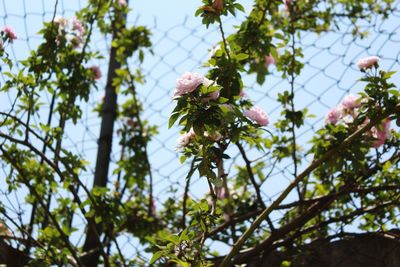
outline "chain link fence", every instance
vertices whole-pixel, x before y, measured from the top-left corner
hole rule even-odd
[[[208,69],[200,67],[209,56],[209,51],[220,39],[218,30],[211,27],[207,29],[200,23],[200,19],[190,16],[182,19],[181,23],[173,25],[158,25],[157,19],[145,25],[151,29],[154,54],[147,54],[141,67],[146,80],[146,84],[137,86],[137,90],[144,109],[142,117],[158,127],[159,134],[155,136],[149,145],[148,150],[154,178],[154,192],[158,208],[168,197],[179,198],[183,193],[188,166],[179,164],[179,155],[175,148],[179,132],[177,127],[168,130],[168,120],[174,105],[171,97],[176,78],[186,71],[205,73]],[[350,92],[355,93],[362,90],[363,84],[357,81],[362,75],[354,64],[359,58],[369,55],[378,55],[381,59],[381,68],[387,70],[398,70],[400,57],[400,1],[396,1],[394,13],[386,20],[375,19],[372,23],[358,26],[369,33],[365,39],[356,39],[351,32],[355,25],[344,19],[339,28],[319,35],[305,32],[296,41],[296,45],[303,48],[304,57],[302,61],[305,65],[303,72],[295,81],[295,103],[297,109],[307,107],[315,117],[308,119],[305,125],[297,132],[298,142],[303,148],[302,153],[306,152],[310,138],[323,123],[324,114]],[[58,1],[42,0],[2,0],[0,6],[0,20],[2,25],[12,25],[18,35],[18,39],[8,49],[15,61],[24,59],[43,40],[37,33],[41,28],[43,22],[50,21],[54,13],[66,17],[70,17],[87,3],[82,0],[73,1],[63,0]],[[83,105],[83,118],[77,125],[67,124],[64,147],[91,162],[87,172],[81,174],[81,179],[90,187],[92,183],[97,147],[97,140],[100,129],[100,118],[94,110],[102,99],[105,82],[104,78],[98,83],[98,90],[92,92],[89,103]],[[267,78],[265,84],[261,86],[255,82],[255,77],[250,75],[244,77],[245,90],[249,97],[259,106],[267,110],[272,122],[268,128],[274,135],[273,123],[280,117],[281,108],[276,99],[279,92],[289,89],[289,83],[270,65],[271,74]],[[292,166],[290,161],[283,161],[276,165],[269,154],[261,155],[255,152],[250,152],[249,156],[253,159],[264,157],[269,178],[261,188],[266,205],[285,188],[292,178]],[[4,188],[4,179],[7,175],[7,166],[3,166],[0,181],[0,199],[17,221],[27,222],[31,208],[22,204],[27,193],[22,190],[16,194],[9,195]],[[93,63],[99,65],[105,75],[108,61],[107,54],[110,48],[110,36],[104,37],[96,33],[90,45],[92,49],[101,51],[105,58]],[[207,190],[206,181],[195,176],[192,180],[190,194],[195,199],[201,198]],[[133,255],[137,256],[142,249],[132,237],[122,235],[125,245],[121,248],[127,252],[127,257]],[[232,160],[225,165],[230,178],[236,176],[235,164],[243,164],[236,150],[228,150]],[[15,96],[10,93],[7,97],[3,94],[0,100],[2,111],[6,112],[12,104]],[[113,162],[120,158],[121,151],[118,145],[118,136],[115,132],[112,158]],[[230,18],[225,21],[229,32],[233,30],[232,26],[239,23],[240,19]],[[36,123],[45,123],[46,115],[40,113],[34,118]],[[129,24],[143,24],[140,17],[134,15]],[[43,94],[44,108],[49,106],[51,96]],[[400,76],[396,73],[393,79],[395,84],[399,84]],[[125,122],[122,117],[117,123],[117,128]],[[138,61],[132,60],[132,66],[138,66]],[[76,221],[77,228],[84,226]],[[110,177],[111,184],[116,177]],[[77,243],[84,241],[77,238]]]

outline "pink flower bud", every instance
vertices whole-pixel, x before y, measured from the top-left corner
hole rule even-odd
[[[127,4],[126,0],[118,0],[118,5],[121,6],[127,6]]]
[[[102,76],[100,68],[97,66],[94,66],[90,67],[91,72],[92,70],[94,80],[99,80],[101,77]]]
[[[240,99],[241,98],[243,98],[247,97],[247,93],[242,90],[239,94]]]
[[[378,64],[380,60],[380,58],[376,56],[371,56],[360,59],[357,63],[357,67],[361,70],[364,70],[372,67]]]
[[[137,125],[135,121],[131,119],[127,119],[126,124],[127,122],[127,125],[132,127],[136,127],[136,125]]]
[[[181,135],[178,139],[177,150],[179,151],[183,151],[183,149],[195,139],[195,133],[193,129],[190,129],[190,131]]]
[[[276,62],[274,58],[273,59],[272,55],[267,55],[269,56],[265,56],[265,61],[264,59],[265,63],[264,64],[267,69],[270,65],[274,65]]]
[[[372,137],[376,139],[373,143],[373,147],[376,148],[377,148],[383,145],[387,139],[389,139],[391,135],[391,131],[390,127],[391,121],[388,119],[387,119],[379,126],[381,127],[372,127],[370,131],[372,136]]]
[[[3,32],[4,32],[10,43],[12,43],[14,39],[15,40],[17,39],[17,35],[16,34],[12,28],[8,26],[5,26],[2,31]]]
[[[290,4],[291,6],[292,0],[283,0],[284,7],[285,11],[289,11],[290,9],[289,8]]]
[[[85,30],[81,22],[82,21],[79,21],[75,16],[73,17],[72,18],[72,29],[77,31],[81,37],[82,36],[83,36],[85,32]]]
[[[342,114],[341,114],[340,110],[336,107],[330,109],[325,118],[325,123],[328,124],[336,124],[341,117]]]
[[[244,115],[246,116],[257,123],[262,126],[267,126],[269,122],[269,119],[267,114],[265,111],[258,107],[252,107],[251,109],[247,110],[244,111]]]
[[[219,11],[223,10],[224,6],[224,4],[223,0],[214,0],[214,1],[212,5],[212,6],[216,11],[221,12]]]

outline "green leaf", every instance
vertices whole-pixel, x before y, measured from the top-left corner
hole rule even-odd
[[[182,155],[179,160],[182,165],[186,160],[188,158],[184,155]]]
[[[240,4],[239,3],[235,3],[234,6],[235,8],[242,12],[246,12],[245,11],[244,7]]]
[[[399,90],[395,89],[391,89],[387,91],[389,92],[389,93],[395,96],[399,97],[400,95],[400,94]]]
[[[241,61],[248,58],[249,56],[250,55],[243,53],[239,53],[241,54],[238,54],[234,57],[239,61]]]
[[[169,128],[171,128],[179,117],[180,115],[180,113],[175,113],[173,114],[172,114],[169,120],[168,127]]]
[[[164,251],[159,251],[155,252],[150,260],[149,264],[152,264],[161,257],[164,256]]]

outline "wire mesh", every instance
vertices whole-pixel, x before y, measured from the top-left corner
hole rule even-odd
[[[142,67],[146,83],[137,87],[139,97],[143,104],[144,110],[142,117],[158,127],[159,133],[150,143],[148,149],[154,180],[154,190],[157,207],[169,197],[176,198],[181,196],[184,189],[185,177],[188,171],[188,164],[183,165],[179,164],[179,155],[175,148],[179,132],[178,128],[167,129],[168,119],[174,105],[171,97],[176,78],[186,71],[195,71],[204,73],[208,70],[200,67],[209,56],[209,50],[221,39],[216,28],[205,29],[197,18],[185,17],[181,23],[170,25],[158,25],[156,20],[144,23],[151,29],[154,55],[147,54]],[[296,45],[303,48],[304,57],[302,61],[305,65],[303,73],[295,80],[295,104],[298,109],[306,107],[317,117],[308,119],[303,127],[298,132],[299,142],[306,152],[311,135],[323,124],[323,118],[328,109],[338,103],[346,93],[360,91],[363,85],[356,80],[362,76],[355,65],[357,59],[369,55],[378,55],[381,59],[381,68],[388,70],[398,70],[400,56],[399,13],[400,1],[395,1],[395,10],[389,18],[384,21],[377,19],[370,24],[360,25],[362,30],[367,30],[371,33],[365,39],[355,39],[351,33],[353,25],[345,20],[340,24],[340,29],[321,34],[305,33],[296,41]],[[55,11],[56,1],[45,0],[39,1],[17,0],[11,1],[1,0],[0,19],[3,25],[12,25],[18,34],[18,39],[8,48],[15,62],[26,58],[31,50],[38,46],[42,39],[38,34],[43,22],[51,20],[54,12],[65,17],[70,17],[79,9],[85,5],[85,1],[60,1]],[[65,148],[80,155],[91,162],[90,168],[79,177],[90,187],[92,183],[97,145],[97,140],[100,129],[100,119],[94,108],[101,100],[105,83],[103,78],[99,82],[97,91],[93,91],[88,104],[82,104],[84,112],[82,120],[76,125],[69,123],[66,128]],[[267,111],[273,123],[280,117],[281,106],[276,102],[278,93],[289,88],[289,83],[271,66],[271,74],[262,86],[256,84],[254,76],[244,76],[244,82],[249,98]],[[283,161],[273,168],[268,180],[261,188],[266,205],[292,180],[292,166],[290,161]],[[23,198],[28,192],[23,189],[11,196],[0,186],[0,199],[17,221],[26,222],[29,207],[23,205]],[[110,36],[105,37],[96,32],[91,45],[91,49],[101,51],[105,57],[96,62],[105,74],[108,60],[107,53],[110,48]],[[201,198],[208,189],[203,178],[193,177],[191,185],[190,195],[196,199]],[[120,237],[124,244],[123,249],[133,255],[137,255],[144,249],[129,235]],[[234,164],[243,164],[235,150],[230,150],[231,162],[224,167],[231,169],[230,176],[235,177]],[[112,160],[114,164],[120,156],[117,133],[114,136]],[[3,98],[1,102],[2,110],[7,111],[15,96],[9,94],[7,99]],[[232,25],[238,24],[238,19],[230,18],[225,21],[232,31]],[[139,16],[130,19],[130,24],[143,24]],[[49,106],[51,96],[43,95],[44,108]],[[272,158],[265,156],[267,169],[274,165]],[[44,122],[45,116],[35,116],[35,123]],[[3,177],[7,176],[7,167],[3,165]],[[400,78],[397,73],[393,78],[396,84]],[[250,153],[252,159],[259,157],[257,153]],[[123,124],[123,120],[118,120],[117,127]],[[83,227],[82,222],[76,222],[76,226]],[[138,65],[138,61],[132,60],[131,64]],[[273,125],[268,128],[274,133]],[[77,238],[77,243],[83,242]]]

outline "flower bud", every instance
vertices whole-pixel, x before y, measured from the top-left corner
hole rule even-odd
[[[212,6],[215,10],[219,12],[223,10],[224,6],[223,0],[214,0],[214,1],[212,5]]]

